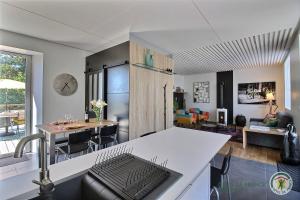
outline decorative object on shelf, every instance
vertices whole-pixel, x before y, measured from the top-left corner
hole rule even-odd
[[[57,93],[63,96],[69,96],[75,93],[78,87],[78,85],[77,81],[75,77],[69,74],[65,73],[58,75],[55,79],[53,83],[53,87]]]
[[[209,81],[205,81],[207,82],[194,82],[193,85],[193,95],[194,103],[210,103],[210,98],[209,85]]]
[[[150,49],[147,49],[145,57],[145,65],[150,66],[148,67],[153,67],[153,54]]]
[[[238,103],[241,104],[266,104],[270,102],[271,101],[267,98],[267,94],[272,93],[273,97],[272,103],[276,103],[276,82],[257,82],[255,83],[244,83],[238,84]]]
[[[246,117],[243,115],[237,115],[235,119],[235,121],[236,125],[240,127],[244,127],[246,124]]]
[[[108,105],[107,104],[105,101],[98,99],[100,100],[95,101],[97,100],[93,100],[90,102],[92,106],[92,110],[95,112],[96,116],[96,120],[99,121],[103,119],[102,116],[103,118],[103,108]]]

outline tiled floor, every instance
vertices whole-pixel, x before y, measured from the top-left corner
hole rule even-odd
[[[230,164],[229,173],[231,196],[231,200],[278,200],[300,200],[300,192],[292,191],[285,195],[278,195],[272,192],[270,188],[269,183],[270,178],[277,170],[276,166],[264,163],[251,160],[243,159],[235,157],[232,157]],[[219,187],[218,189],[220,193],[220,200],[228,200],[228,188],[227,183],[225,180],[223,187]],[[223,156],[219,154],[215,156],[214,164],[217,168],[221,168]],[[216,200],[215,192],[211,197],[212,200]]]

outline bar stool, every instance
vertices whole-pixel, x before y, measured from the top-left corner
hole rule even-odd
[[[223,188],[223,181],[224,177],[226,177],[228,190],[229,200],[231,200],[231,194],[229,181],[229,177],[228,173],[230,165],[231,156],[233,149],[231,146],[228,152],[224,157],[221,169],[211,166],[211,187],[210,185],[211,191],[211,195],[214,191],[216,193],[217,197],[218,200],[220,199],[219,194],[218,188],[220,187],[220,184]]]

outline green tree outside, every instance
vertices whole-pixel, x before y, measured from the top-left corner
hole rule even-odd
[[[22,56],[17,55],[7,54],[1,52],[0,55],[0,79],[9,79],[18,81],[23,82],[25,82],[26,77],[25,76],[26,58]],[[18,106],[20,109],[20,105],[24,110],[25,98],[25,90],[23,89],[9,89],[8,92],[8,104],[21,104]],[[6,89],[0,89],[0,110],[3,110],[5,106],[6,100]],[[15,109],[10,106],[9,109]],[[17,106],[15,105],[16,106],[11,106],[13,107]]]

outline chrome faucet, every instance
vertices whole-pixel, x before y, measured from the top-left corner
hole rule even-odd
[[[50,198],[52,192],[54,188],[54,184],[52,182],[49,177],[49,171],[47,165],[47,147],[46,136],[42,133],[38,133],[40,134],[35,134],[22,138],[17,145],[14,155],[15,158],[19,158],[23,156],[23,151],[27,143],[33,140],[38,139],[40,140],[39,150],[40,152],[40,164],[41,168],[40,173],[40,181],[34,180],[32,182],[39,185],[40,187],[40,195],[46,197],[46,199]]]

